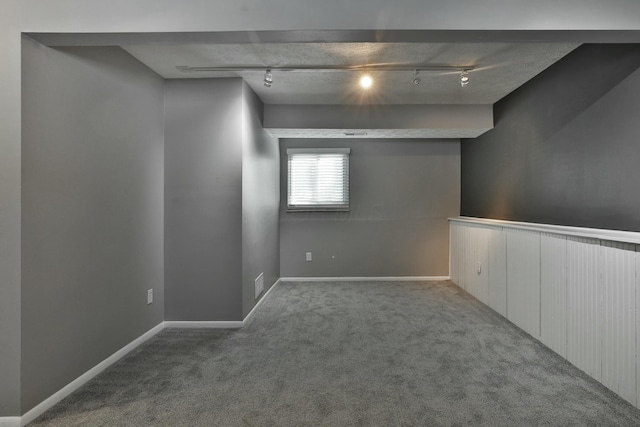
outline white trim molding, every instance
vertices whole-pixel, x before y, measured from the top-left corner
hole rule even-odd
[[[280,282],[327,282],[372,281],[386,281],[395,282],[418,281],[441,281],[450,280],[450,276],[391,276],[387,277],[284,277],[280,278]]]
[[[21,425],[21,417],[0,417],[0,427],[20,427]]]
[[[266,298],[272,291],[281,281],[279,278],[268,290],[267,292],[262,295],[256,304],[243,320],[243,327],[249,324],[255,315],[258,310],[266,299]]]
[[[591,228],[567,226],[502,220],[491,219],[461,216],[461,217],[449,218],[449,221],[456,222],[470,223],[500,227],[534,231],[569,236],[619,242],[636,244],[640,244],[640,233],[636,232],[615,230]]]
[[[269,289],[266,293],[264,293],[253,308],[243,320],[239,321],[165,321],[164,324],[166,328],[174,328],[195,329],[199,328],[210,329],[238,329],[247,325],[252,319],[259,308],[271,292],[281,281],[279,278]]]
[[[164,321],[165,328],[195,329],[235,329],[243,327],[243,321]]]
[[[137,347],[164,329],[164,322],[162,322],[116,352],[83,374],[61,389],[30,410],[21,417],[14,417],[9,420],[19,419],[18,425],[26,425],[34,420],[63,399],[75,391]],[[0,417],[0,426],[4,426]]]
[[[240,328],[248,324],[271,291],[281,282],[277,280],[263,296],[258,301],[243,321],[164,321],[142,335],[113,354],[103,361],[83,374],[20,417],[0,417],[0,427],[18,427],[26,425],[33,421],[56,404],[88,382],[103,371],[140,345],[166,328],[222,328],[231,329]]]

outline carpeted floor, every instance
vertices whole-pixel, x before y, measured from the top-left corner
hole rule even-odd
[[[190,330],[166,329],[36,420],[32,425],[67,426],[432,426],[476,425],[497,426],[625,426],[640,425],[640,412],[449,282],[390,282],[328,283],[283,283],[273,290],[250,324],[241,330]]]

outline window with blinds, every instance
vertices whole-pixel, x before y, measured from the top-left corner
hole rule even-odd
[[[349,211],[349,149],[288,149],[288,181],[287,206],[288,210],[313,211]]]

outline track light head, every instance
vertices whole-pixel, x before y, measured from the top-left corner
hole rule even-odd
[[[468,71],[466,70],[461,71],[460,80],[461,87],[464,87],[468,85],[470,80]]]
[[[421,78],[419,77],[418,76],[419,71],[415,69],[414,78],[412,81],[413,85],[417,86],[418,85],[421,83]]]
[[[270,69],[269,69],[267,70],[266,70],[263,82],[265,87],[271,88],[270,87],[272,86],[273,82],[273,77],[272,73]]]

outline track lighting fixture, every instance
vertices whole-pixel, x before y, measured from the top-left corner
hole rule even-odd
[[[416,86],[421,84],[422,79],[418,76],[421,71],[426,72],[460,72],[460,83],[462,87],[468,86],[470,80],[469,71],[474,70],[476,65],[440,65],[416,64],[412,66],[388,64],[369,64],[363,65],[307,66],[294,66],[270,68],[265,71],[263,82],[265,87],[270,88],[273,84],[273,78],[272,69],[281,72],[360,72],[366,71],[371,72],[399,72],[414,71],[412,84]],[[183,73],[204,72],[254,72],[264,70],[261,66],[226,66],[220,67],[198,66],[177,66],[176,68]],[[364,89],[370,89],[373,85],[373,80],[370,74],[363,74],[359,81],[360,86]]]
[[[270,87],[272,86],[273,82],[273,77],[272,73],[270,69],[267,69],[265,73],[263,82],[265,87],[271,88]]]
[[[461,73],[460,77],[460,81],[461,87],[464,87],[468,85],[470,80],[469,75],[467,70],[462,70]]]
[[[413,85],[417,86],[418,85],[421,83],[421,78],[419,77],[418,76],[419,71],[415,69],[414,78],[412,81]]]

